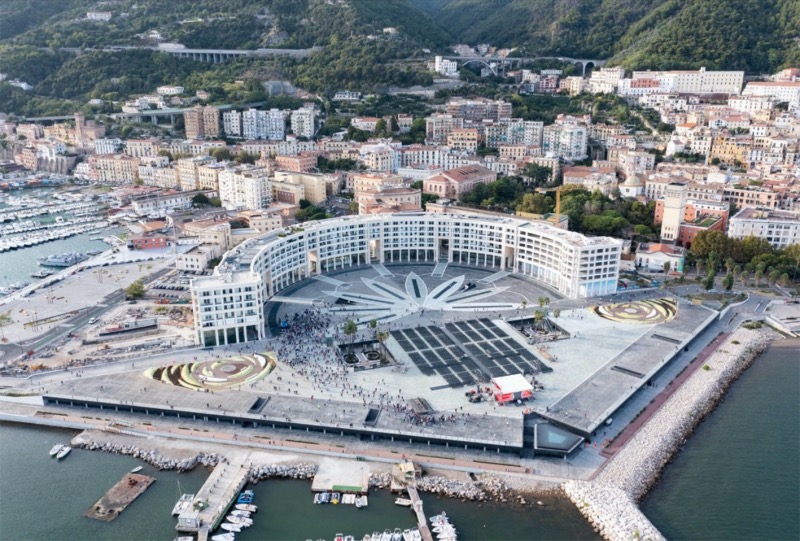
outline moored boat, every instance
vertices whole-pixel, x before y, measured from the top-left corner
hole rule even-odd
[[[231,532],[237,533],[241,532],[241,528],[239,525],[235,524],[228,523],[224,523],[219,527],[226,531]]]
[[[238,510],[246,511],[252,513],[256,513],[258,509],[256,505],[250,504],[236,504],[235,507]]]
[[[233,510],[229,513],[232,515],[246,518],[250,518],[251,516],[250,512],[246,511],[238,510],[239,509],[235,510]]]
[[[408,507],[412,506],[413,503],[412,500],[405,498],[396,498],[394,503],[397,505],[401,506]]]
[[[49,456],[52,457],[56,456],[61,450],[64,446],[63,444],[57,444],[53,446],[49,452]]]
[[[61,459],[65,457],[70,453],[71,449],[71,447],[64,445],[58,452],[55,457],[60,460]]]
[[[192,505],[195,495],[193,494],[184,493],[182,494],[172,510],[172,515],[176,516],[180,515],[183,511],[188,509]]]
[[[136,473],[142,470],[144,468],[141,466],[137,466],[131,470],[131,473]]]
[[[395,528],[394,532],[392,534],[392,541],[402,541],[402,532],[399,528]]]
[[[337,505],[340,501],[341,494],[334,492],[331,497],[331,502],[332,504]]]
[[[235,535],[231,532],[225,532],[227,533],[215,535],[211,537],[212,541],[235,541]]]
[[[252,519],[231,515],[226,516],[226,520],[230,523],[239,525],[243,527],[247,527],[251,526],[253,522]]]

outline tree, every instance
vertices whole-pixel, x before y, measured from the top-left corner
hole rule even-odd
[[[561,312],[560,308],[555,308],[553,311],[553,316],[557,322],[561,314]]]
[[[140,299],[144,297],[145,291],[144,282],[142,278],[139,278],[129,285],[125,290],[127,298],[132,299]]]
[[[533,194],[528,193],[524,195],[521,202],[516,208],[517,212],[522,212],[536,214],[545,214],[551,212],[554,207],[554,202],[551,198],[539,193]]]
[[[378,331],[376,334],[376,339],[379,343],[381,356],[381,360],[385,360],[385,341],[389,338],[389,333],[386,331]]]
[[[4,313],[0,314],[0,333],[2,337],[2,342],[6,342],[7,340],[4,333],[4,327],[10,325],[14,320],[10,317],[9,312]]]
[[[706,291],[713,289],[714,285],[714,276],[710,274],[703,280],[703,286]]]
[[[670,261],[666,261],[663,265],[663,268],[665,276],[670,272],[671,268],[671,263]]]
[[[732,288],[734,282],[734,278],[732,274],[727,274],[723,280],[723,285],[726,291],[730,291]]]
[[[345,323],[343,329],[344,335],[350,337],[348,351],[348,355],[352,355],[353,345],[354,340],[357,329],[357,325],[352,319],[348,319]]]
[[[375,331],[377,327],[377,322],[375,319],[371,319],[368,323],[368,327],[373,331]]]
[[[701,231],[695,238],[689,251],[697,258],[706,258],[712,252],[716,252],[717,257],[727,257],[730,249],[730,240],[722,231]]]
[[[199,193],[194,196],[193,195],[192,201],[193,205],[201,206],[202,205],[206,205],[210,204],[210,201],[208,197],[203,193]]]

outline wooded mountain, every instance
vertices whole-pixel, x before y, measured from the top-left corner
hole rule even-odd
[[[216,99],[241,100],[254,96],[253,89],[242,91],[222,87],[234,80],[290,79],[304,88],[325,92],[348,88],[371,92],[387,87],[430,83],[431,75],[424,71],[424,60],[431,56],[421,48],[443,53],[454,43],[480,44],[519,48],[514,53],[523,56],[566,56],[605,59],[628,68],[673,69],[742,69],[750,73],[772,73],[783,67],[800,66],[800,0],[112,0],[0,0],[0,72],[35,86],[28,92],[0,82],[0,111],[51,114],[81,106],[92,97],[114,102],[159,83],[181,84],[189,90],[211,89]],[[323,51],[304,61],[270,58],[250,59],[214,66],[188,60],[169,59],[149,51],[123,53],[98,50],[110,46],[155,45],[159,40],[181,43],[191,48],[323,47]],[[102,9],[112,13],[109,22],[87,20],[86,13]]]
[[[410,0],[420,9],[450,31],[456,41],[470,44],[485,43],[507,47],[521,47],[525,55],[533,56],[549,54],[593,58],[608,58],[629,68],[675,69],[705,66],[709,69],[741,69],[753,73],[767,73],[791,65],[800,65],[800,1],[790,0]]]

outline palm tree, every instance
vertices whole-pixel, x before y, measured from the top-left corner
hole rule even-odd
[[[4,343],[6,339],[4,332],[4,327],[13,323],[13,321],[8,312],[0,314],[0,334]]]
[[[534,315],[535,328],[540,331],[542,330],[542,326],[543,322],[545,319],[545,315],[544,311],[540,310],[535,310]]]
[[[386,331],[377,331],[376,334],[376,340],[378,341],[380,350],[381,358],[382,361],[385,360],[385,347],[384,343],[388,338],[390,334]]]
[[[357,325],[352,319],[348,319],[345,323],[343,329],[345,336],[349,336],[350,338],[349,346],[348,351],[348,355],[352,355],[353,344],[356,332],[357,332]]]

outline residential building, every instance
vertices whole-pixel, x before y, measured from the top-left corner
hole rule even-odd
[[[246,210],[266,208],[272,200],[272,192],[271,183],[265,169],[246,164],[221,170],[219,176],[220,198],[225,208],[233,210]]]
[[[792,245],[800,244],[800,217],[797,213],[764,208],[756,208],[748,207],[742,209],[730,219],[729,236],[740,239],[752,236],[768,241],[773,247],[782,249]]]
[[[94,155],[87,158],[91,170],[90,177],[94,182],[115,184],[124,183],[132,183],[137,177],[138,173],[139,159],[130,156],[120,155]]]
[[[475,128],[456,128],[449,133],[447,139],[447,146],[453,149],[466,150],[474,152],[478,147],[478,130]]]
[[[212,156],[197,156],[193,157],[180,159],[175,162],[179,180],[180,190],[187,191],[197,190],[201,188],[199,180],[199,170],[201,166],[205,166],[218,163]]]
[[[668,263],[670,271],[677,272],[683,272],[685,261],[686,249],[681,247],[659,243],[650,243],[648,244],[640,244],[636,252],[635,264],[637,268],[642,268],[650,272],[663,272],[666,264]]]
[[[266,302],[290,285],[315,275],[349,267],[390,262],[434,262],[442,260],[457,264],[511,271],[538,281],[568,298],[582,298],[613,293],[617,291],[622,241],[604,237],[588,237],[540,223],[508,217],[485,216],[455,211],[451,213],[404,213],[355,216],[317,221],[304,225],[303,229],[280,236],[268,233],[259,240],[259,249],[237,248],[225,254],[213,275],[193,280],[191,291],[197,344],[211,346],[246,342],[265,338]]]
[[[615,166],[605,167],[594,166],[577,166],[563,167],[562,172],[564,185],[573,184],[581,186],[585,189],[593,192],[596,190],[600,191],[604,195],[609,196],[617,186],[618,181]]]
[[[743,93],[744,96],[760,96],[773,97],[776,101],[787,103],[792,107],[800,107],[800,81],[794,82],[766,82],[752,81],[747,83]]]
[[[125,154],[132,157],[139,158],[157,156],[160,149],[157,139],[129,139],[125,141]]]
[[[242,134],[245,139],[258,139],[281,140],[284,138],[285,130],[285,120],[283,111],[276,109],[272,109],[268,111],[263,111],[252,109],[242,112]]]
[[[317,153],[313,152],[304,152],[294,156],[285,156],[279,155],[275,157],[276,169],[297,172],[309,172],[315,170],[317,166]]]
[[[225,111],[222,115],[223,121],[223,129],[225,134],[229,137],[240,137],[243,135],[242,118],[242,113],[235,110]]]
[[[197,274],[203,274],[208,268],[210,262],[220,256],[222,252],[220,246],[213,244],[201,244],[186,252],[182,253],[177,256],[177,270],[185,272],[189,272]]]
[[[378,191],[372,190],[357,192],[355,199],[359,209],[359,214],[373,214],[399,212],[408,212],[421,211],[421,190],[412,188],[408,186],[390,187]]]
[[[690,248],[695,238],[700,232],[709,231],[725,231],[727,226],[729,211],[729,205],[721,201],[697,201],[689,199],[684,201],[677,235],[674,239],[670,239],[674,244],[685,247]],[[654,225],[661,224],[664,219],[666,199],[657,199],[654,217]],[[674,214],[670,214],[670,219],[674,220]]]
[[[671,91],[683,94],[739,94],[742,90],[744,75],[744,71],[707,71],[703,66],[698,70],[650,71],[634,71],[631,79],[674,79]]]
[[[467,166],[446,170],[439,174],[429,177],[423,181],[423,190],[425,193],[436,194],[443,198],[454,199],[458,199],[465,193],[473,189],[477,184],[493,182],[497,179],[497,173],[485,167],[478,165]]]
[[[434,61],[434,70],[438,73],[446,77],[457,77],[459,73],[458,66],[458,62],[447,59],[437,55]]]
[[[579,161],[587,158],[588,133],[587,126],[574,117],[559,115],[555,124],[546,126],[543,130],[542,149],[545,154],[549,153],[569,161]]]
[[[316,133],[315,128],[315,120],[316,114],[313,108],[304,107],[296,110],[291,113],[291,129],[293,134],[298,137],[304,137],[308,139],[312,139]]]
[[[104,139],[95,139],[94,144],[95,154],[113,154],[117,153],[122,145],[122,141],[118,138],[112,139]]]
[[[448,114],[436,113],[426,117],[426,141],[433,143],[445,143],[450,132],[454,129],[464,127],[464,119],[459,117]]]

